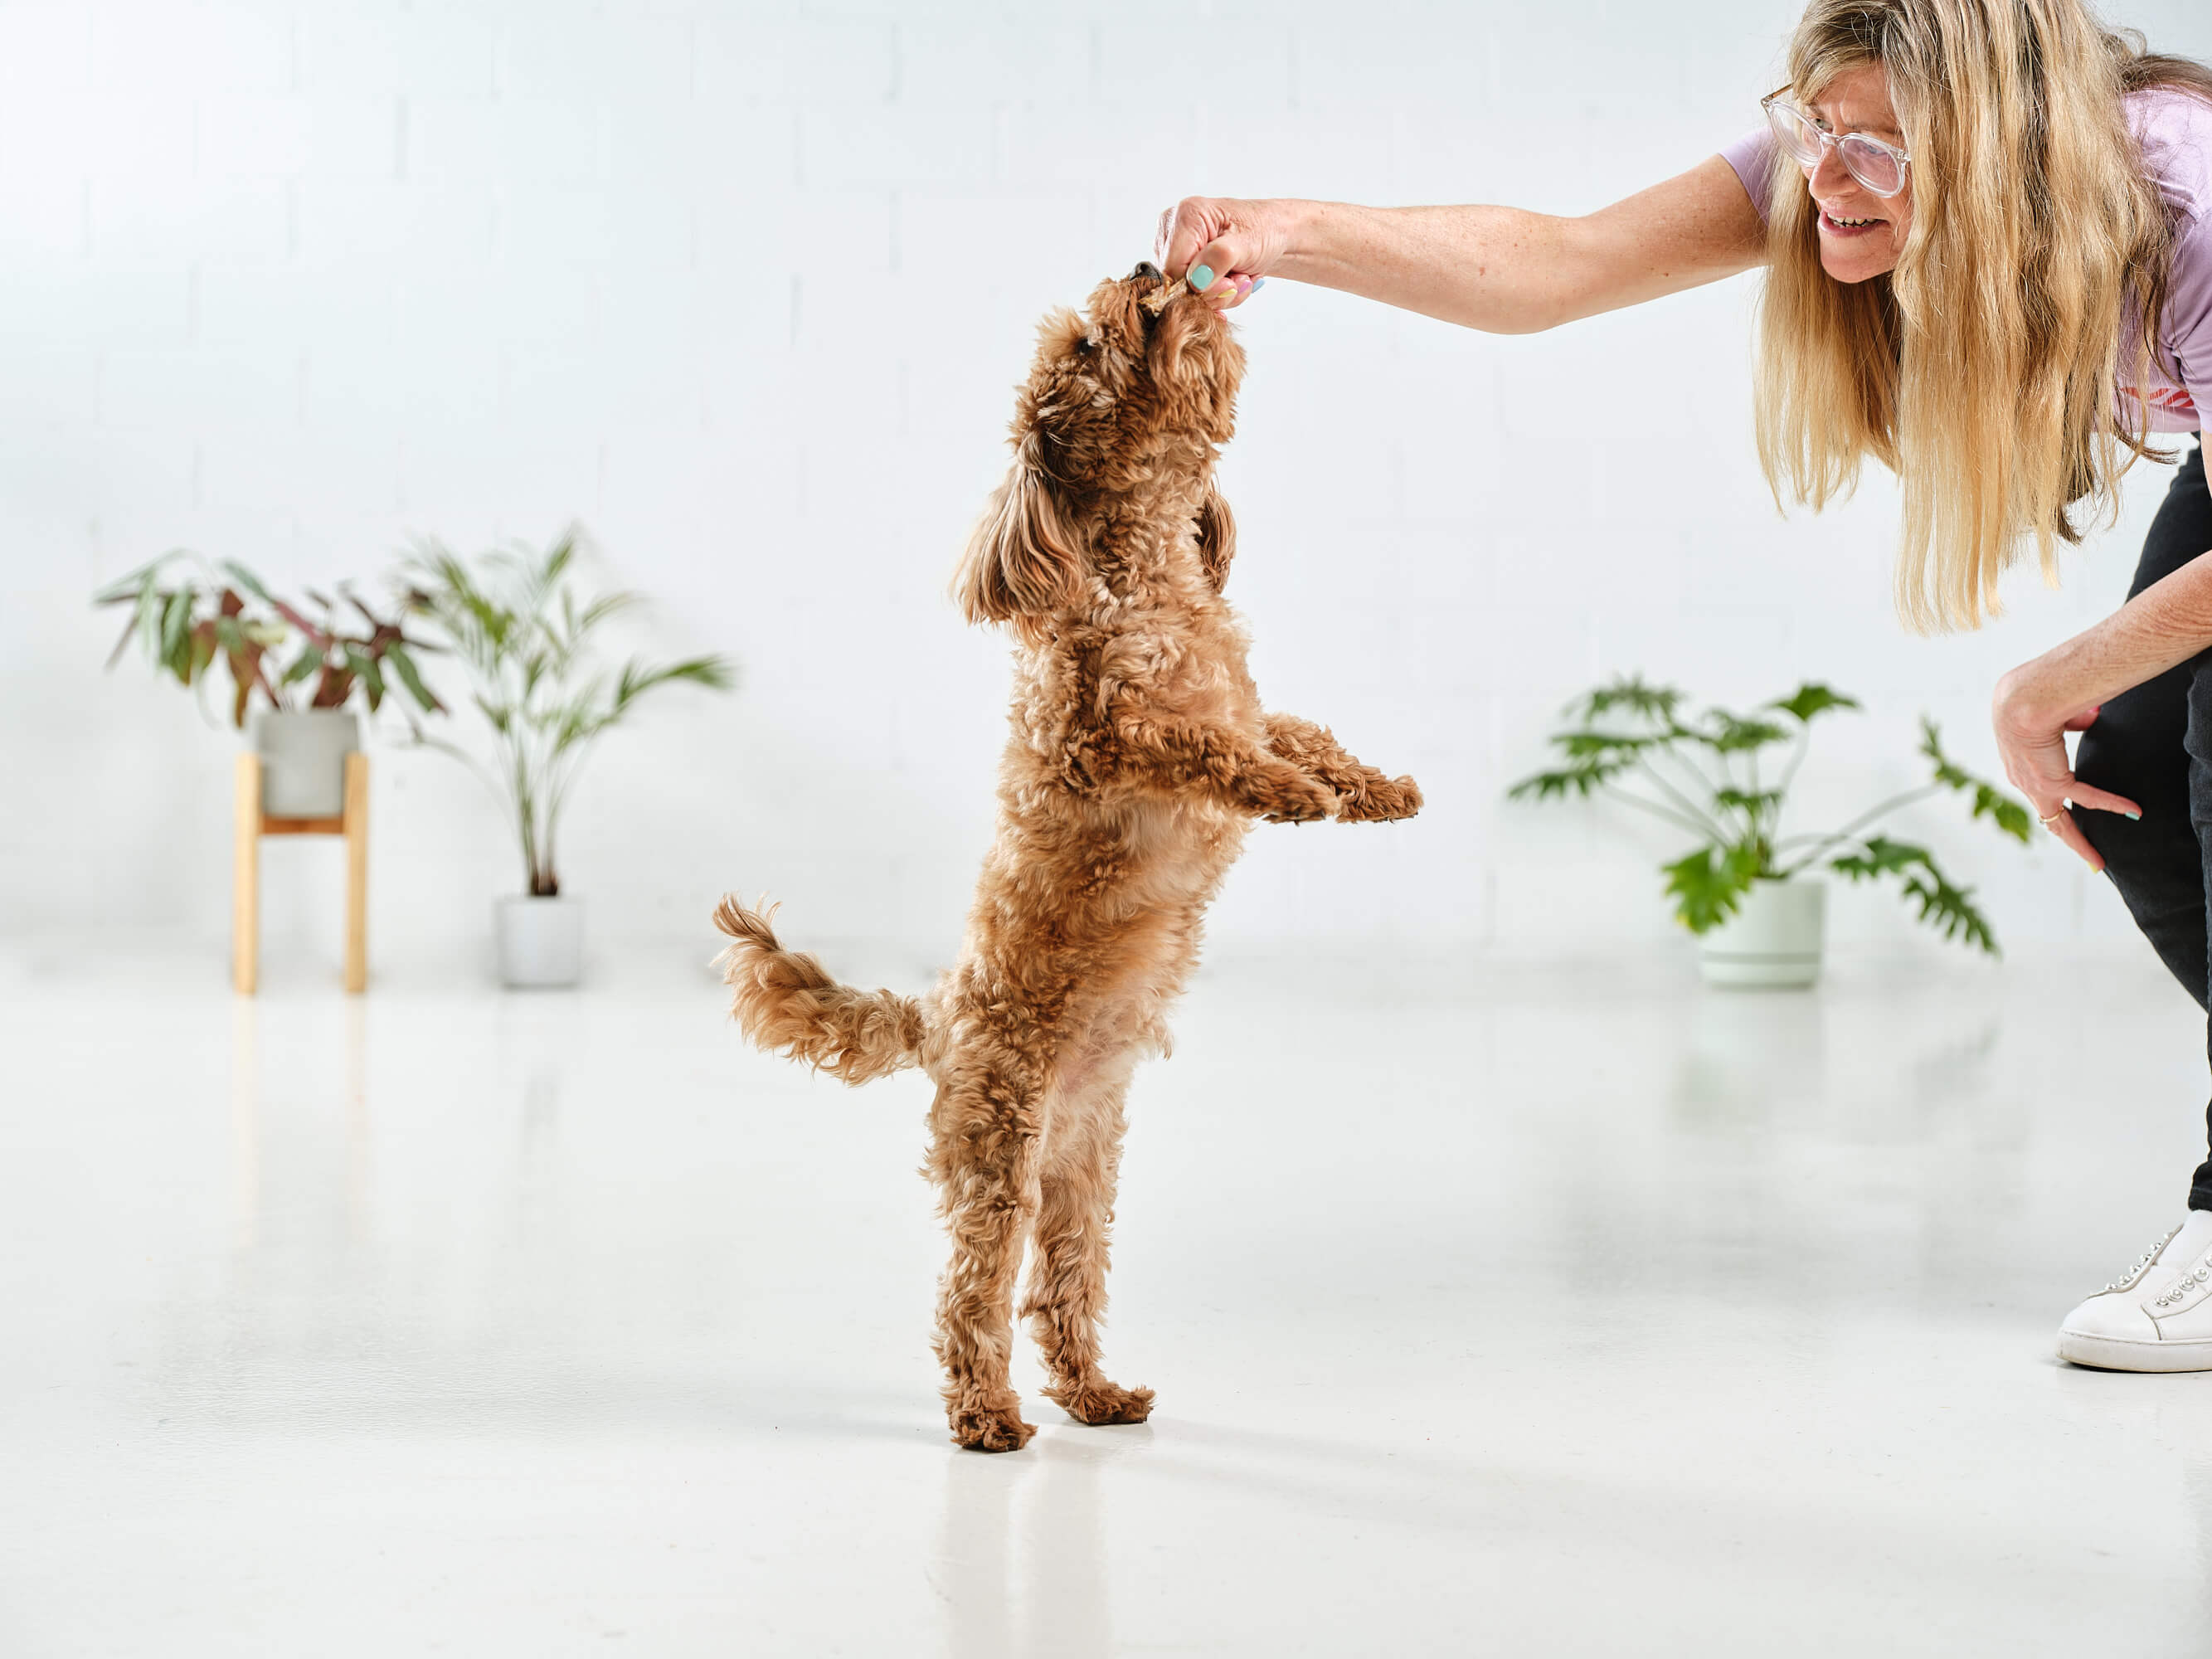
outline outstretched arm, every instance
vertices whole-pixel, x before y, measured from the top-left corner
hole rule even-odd
[[[1385,209],[1293,199],[1187,198],[1163,214],[1157,240],[1158,262],[1171,278],[1205,266],[1213,276],[1207,289],[1229,305],[1242,303],[1257,277],[1273,276],[1335,289],[1491,333],[1528,333],[1723,278],[1761,263],[1765,230],[1754,205],[1727,161],[1715,155],[1688,171],[1588,216],[1562,218],[1499,205],[1453,205]]]
[[[1294,715],[1275,713],[1265,716],[1268,750],[1334,792],[1340,805],[1336,817],[1343,822],[1390,821],[1414,817],[1424,802],[1420,790],[1410,775],[1391,779],[1377,769],[1360,762],[1340,745],[1328,729]]]

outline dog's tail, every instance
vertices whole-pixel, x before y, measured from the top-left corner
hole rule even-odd
[[[862,1084],[918,1064],[927,1026],[919,1001],[884,990],[862,992],[834,981],[812,955],[786,951],[771,929],[775,907],[752,910],[734,896],[726,896],[714,912],[715,925],[733,941],[716,961],[732,991],[732,1017],[757,1047],[811,1063],[851,1085]]]

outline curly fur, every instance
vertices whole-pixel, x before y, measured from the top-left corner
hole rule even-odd
[[[1146,266],[1093,292],[1087,316],[1049,315],[1012,428],[1016,460],[969,542],[954,587],[969,619],[1008,625],[1017,642],[1011,737],[1000,766],[998,834],[986,858],[961,957],[926,1000],[850,989],[777,940],[766,914],[727,899],[716,912],[734,1017],[752,1041],[857,1084],[917,1064],[936,1082],[928,1164],[954,1249],[940,1287],[936,1340],[953,1438],[981,1450],[1017,1449],[1034,1433],[1008,1381],[1016,1275],[1027,1247],[1030,1270],[1019,1307],[1042,1352],[1049,1397],[1083,1424],[1143,1421],[1153,1395],[1106,1380],[1097,1347],[1127,1086],[1139,1058],[1166,1048],[1165,1012],[1195,963],[1203,914],[1253,822],[1381,821],[1413,816],[1419,788],[1358,762],[1316,724],[1263,709],[1245,665],[1247,637],[1220,594],[1236,549],[1233,520],[1212,484],[1217,447],[1230,439],[1244,356],[1219,312]]]

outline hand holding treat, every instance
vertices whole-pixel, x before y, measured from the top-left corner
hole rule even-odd
[[[1293,203],[1273,200],[1194,198],[1186,198],[1161,215],[1154,247],[1158,261],[1169,277],[1186,281],[1192,289],[1227,307],[1239,305],[1259,288],[1287,250]]]

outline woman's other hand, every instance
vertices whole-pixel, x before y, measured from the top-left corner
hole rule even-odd
[[[1279,262],[1287,249],[1296,204],[1276,200],[1246,200],[1195,197],[1185,198],[1160,215],[1155,245],[1155,260],[1170,278],[1188,280],[1193,289],[1228,308],[1242,304]]]
[[[1993,726],[2007,777],[2028,800],[2039,820],[2094,869],[2102,871],[2104,861],[2075,821],[2074,811],[2085,808],[2112,811],[2139,820],[2142,810],[2136,802],[2077,781],[2071,767],[2063,734],[2087,730],[2099,717],[2097,707],[2069,708],[2063,672],[2039,659],[2009,672],[1998,683],[1994,701]]]

